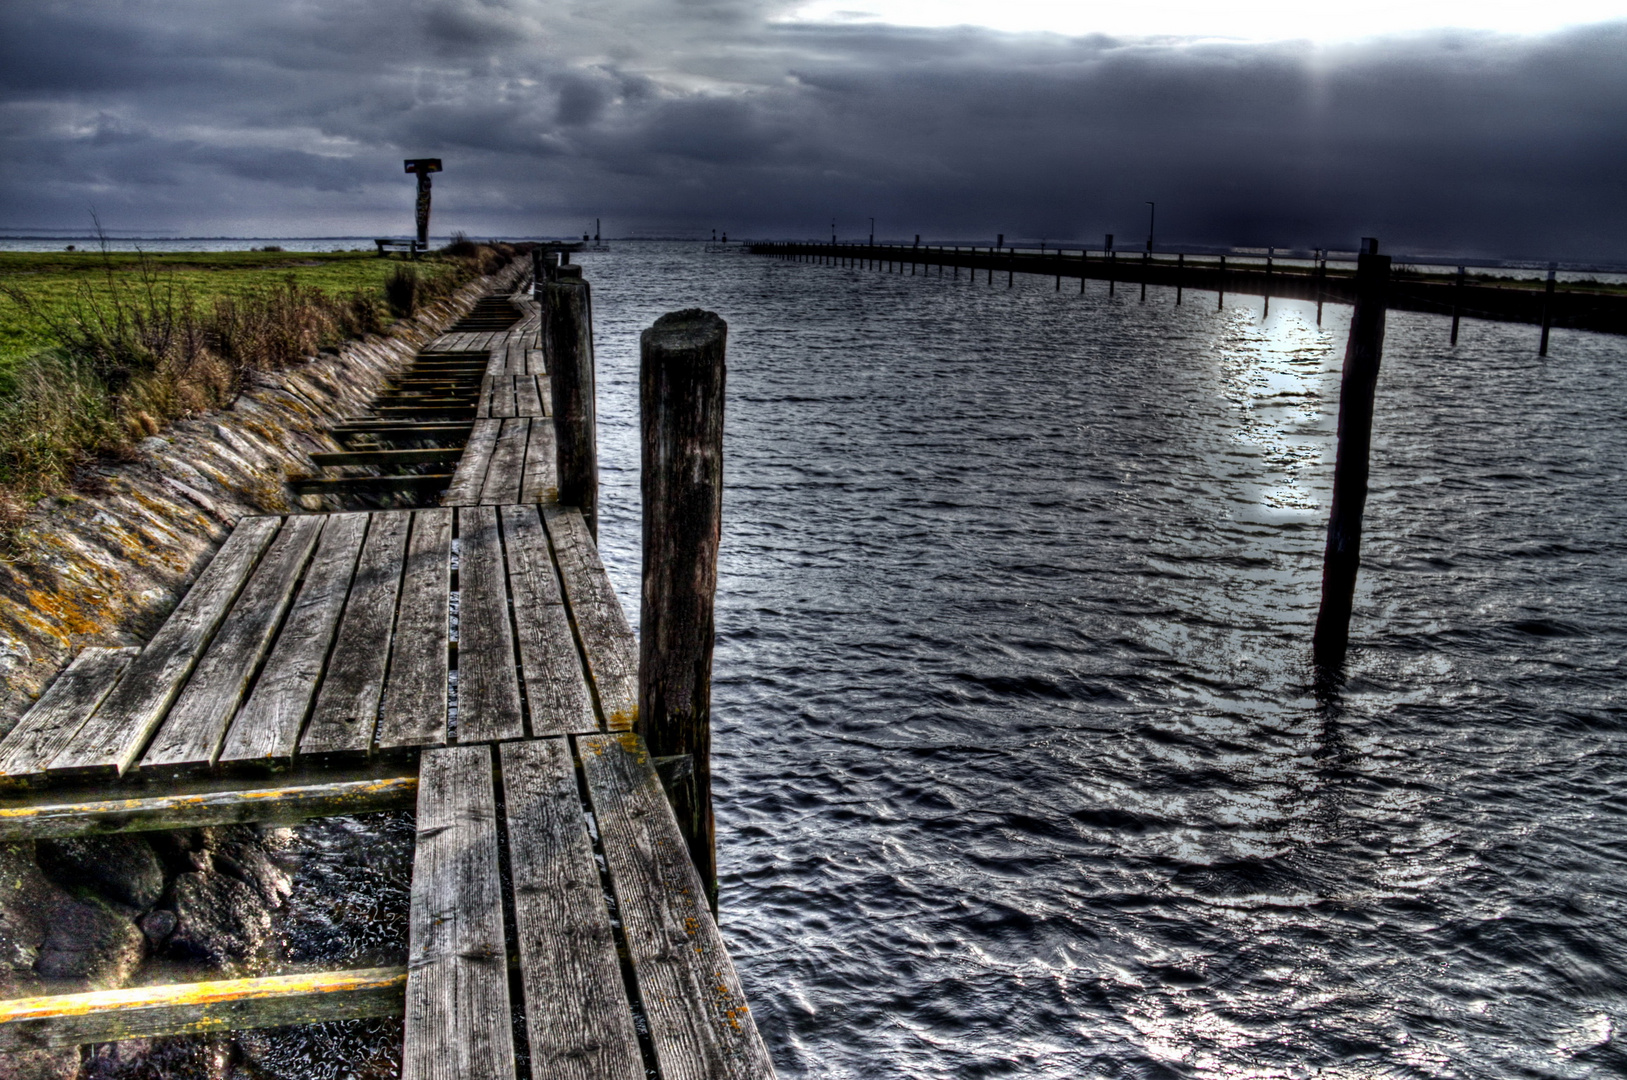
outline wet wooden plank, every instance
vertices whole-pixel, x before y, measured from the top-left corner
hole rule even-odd
[[[185,1035],[399,1015],[408,978],[405,968],[377,968],[161,985],[0,1001],[0,1051],[9,1052],[162,1036]]]
[[[406,512],[378,512],[370,515],[367,535],[348,596],[337,637],[307,730],[299,743],[299,754],[365,754],[370,750],[386,669],[411,515]]]
[[[465,507],[458,510],[460,561],[458,716],[457,737],[460,744],[523,737],[524,732],[498,515],[492,507]]]
[[[543,417],[545,413],[542,399],[539,394],[536,378],[525,376],[515,380],[516,392],[516,415],[524,417]]]
[[[413,775],[306,783],[268,783],[264,781],[237,789],[105,799],[72,799],[47,791],[29,805],[0,807],[0,842],[145,831],[159,831],[215,825],[256,822],[288,824],[313,818],[411,808],[415,803],[417,780],[415,765]]]
[[[545,505],[542,511],[555,554],[566,597],[606,727],[611,730],[630,730],[636,718],[638,703],[638,645],[578,509]]]
[[[492,391],[497,378],[488,373],[482,377],[477,399],[476,418],[486,418],[491,416]]]
[[[406,995],[402,1080],[484,1080],[515,1076],[498,853],[498,841],[491,750],[485,746],[458,746],[425,751],[422,760],[417,815],[417,837],[409,915],[409,972]]]
[[[140,764],[141,769],[212,766],[231,721],[292,600],[302,571],[317,543],[324,519],[316,516],[290,516],[264,555],[179,697],[169,711]]]
[[[60,753],[112,689],[119,677],[140,650],[134,647],[122,648],[89,647],[82,650],[58,676],[0,743],[0,778],[42,774],[48,763]]]
[[[453,513],[450,508],[415,511],[384,697],[375,744],[380,749],[408,746],[440,745],[446,743],[449,652],[450,561]]]
[[[284,764],[291,760],[327,659],[366,533],[368,514],[352,513],[325,517],[317,549],[276,643],[245,704],[232,723],[218,760],[224,764]]]
[[[462,506],[478,504],[492,454],[501,430],[501,420],[482,419],[475,422],[451,483],[442,501],[442,506]]]
[[[537,1080],[643,1080],[644,1070],[589,834],[584,821],[571,750],[562,738],[503,744],[501,758],[518,945],[533,1078]]]
[[[244,519],[229,537],[146,647],[132,660],[123,677],[49,767],[51,772],[121,774],[136,760],[239,593],[260,556],[282,523],[278,516]]]
[[[631,733],[582,736],[576,740],[639,991],[663,1080],[765,1080],[774,1076],[774,1070],[747,1006],[741,985],[705,899],[705,889],[694,869],[669,804],[640,738]]]
[[[494,417],[509,418],[516,415],[514,380],[506,375],[493,376],[493,390],[490,415]]]
[[[542,376],[547,374],[543,350],[528,347],[526,351],[525,373],[534,376]]]
[[[523,419],[506,419],[491,458],[486,480],[481,492],[480,504],[491,506],[509,505],[518,502],[523,478],[523,470],[530,423]]]
[[[531,421],[524,470],[522,477],[518,502],[524,504],[556,502],[558,498],[557,457],[554,428],[550,420],[545,418]]]
[[[510,586],[513,595],[515,627],[530,714],[531,733],[536,736],[595,731],[599,726],[554,568],[546,533],[533,506],[509,506],[501,509],[506,543]]]

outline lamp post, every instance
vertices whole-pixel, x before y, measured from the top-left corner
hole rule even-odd
[[[1150,208],[1149,227],[1149,233],[1147,241],[1147,248],[1148,254],[1152,252],[1154,244],[1154,231],[1156,208],[1156,203],[1152,201],[1146,201]]]

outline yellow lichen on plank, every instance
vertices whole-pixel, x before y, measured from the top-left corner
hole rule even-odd
[[[128,988],[75,994],[41,996],[0,1001],[0,1052],[222,1030],[239,1030],[295,1023],[399,1015],[407,977],[406,968],[373,968]]]

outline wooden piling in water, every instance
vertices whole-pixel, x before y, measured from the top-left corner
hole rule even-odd
[[[578,267],[562,265],[545,285],[541,334],[549,380],[556,437],[558,496],[562,503],[580,508],[589,532],[597,539],[597,509],[598,479],[596,441],[595,369],[593,352],[590,290]]]
[[[1223,255],[1219,257],[1219,272],[1217,292],[1217,311],[1223,310],[1226,280],[1226,257]]]
[[[1176,276],[1177,291],[1175,302],[1177,306],[1181,305],[1183,297],[1184,287],[1184,253],[1178,253],[1177,259]]]
[[[1458,340],[1459,332],[1461,300],[1466,274],[1466,267],[1460,264],[1457,268],[1456,280],[1453,294],[1452,311],[1452,318],[1450,336],[1450,344],[1455,346]]]
[[[717,909],[715,838],[710,779],[710,684],[714,639],[714,607],[722,502],[726,322],[711,312],[694,309],[663,315],[641,338],[643,557],[638,717],[635,726],[655,759],[689,757],[689,779],[672,786],[673,809],[714,913]]]
[[[1383,347],[1391,258],[1377,253],[1377,240],[1365,239],[1358,260],[1354,306],[1341,379],[1335,470],[1324,559],[1321,602],[1313,638],[1313,656],[1324,677],[1333,676],[1346,654],[1360,552],[1362,521],[1368,488],[1371,435],[1375,393]]]
[[[1541,327],[1539,349],[1539,357],[1547,357],[1548,351],[1553,299],[1556,286],[1556,264],[1550,263],[1548,268],[1541,311]]]

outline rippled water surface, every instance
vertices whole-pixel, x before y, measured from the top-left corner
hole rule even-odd
[[[1627,1073],[1627,911],[1622,599],[1627,593],[1621,339],[1557,332],[1549,359],[1536,358],[1533,328],[1468,322],[1454,350],[1443,319],[1393,312],[1380,387],[1367,536],[1348,687],[1325,704],[1309,692],[1308,641],[1316,605],[1346,309],[1301,304],[1173,294],[1023,280],[1014,287],[705,253],[697,246],[623,244],[582,258],[596,293],[606,558],[628,609],[637,609],[636,333],[666,309],[704,305],[730,321],[727,484],[714,701],[724,928],[782,1077],[1586,1077]]]

